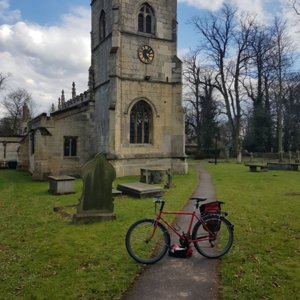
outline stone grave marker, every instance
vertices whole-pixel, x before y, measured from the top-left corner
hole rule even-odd
[[[300,163],[300,154],[299,150],[296,150],[296,156],[295,163]]]
[[[170,169],[169,168],[166,172],[167,176],[167,181],[165,185],[164,186],[165,189],[175,188],[176,187],[172,180],[172,174]]]
[[[94,159],[85,164],[82,169],[83,189],[79,204],[77,209],[77,213],[73,217],[73,223],[91,223],[109,220],[113,220],[117,217],[114,212],[114,208],[112,192],[112,183],[116,177],[116,173],[114,168],[105,158],[104,154],[101,153],[96,155]]]
[[[49,188],[48,192],[51,194],[57,195],[66,194],[75,193],[74,183],[75,179],[76,178],[69,176],[65,175],[61,175],[59,176],[49,176]]]

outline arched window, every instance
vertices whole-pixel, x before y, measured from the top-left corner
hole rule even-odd
[[[99,40],[102,41],[106,36],[106,22],[105,13],[102,9],[100,16],[99,25]]]
[[[152,125],[152,110],[149,104],[142,100],[138,102],[133,106],[133,107],[130,114],[130,143],[133,144],[147,144],[151,143]]]
[[[144,3],[141,8],[139,12],[138,19],[138,31],[141,32],[152,34],[154,34],[155,30],[155,17],[153,8],[148,4],[146,3]]]

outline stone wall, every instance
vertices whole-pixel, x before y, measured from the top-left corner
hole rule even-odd
[[[95,139],[97,152],[107,153],[114,161],[118,176],[134,173],[139,174],[139,168],[148,163],[150,158],[152,165],[163,159],[163,164],[168,168],[172,167],[172,160],[181,161],[182,167],[177,166],[181,164],[176,161],[176,169],[183,173],[186,168],[184,146],[184,116],[182,105],[181,61],[177,57],[176,25],[177,1],[171,0],[155,0],[150,2],[155,11],[156,26],[154,35],[139,32],[137,27],[139,10],[144,1],[92,1],[92,65],[95,75]],[[152,144],[129,144],[130,112],[134,104],[140,100],[144,100],[151,106],[153,114]],[[143,45],[150,45],[154,51],[154,60],[149,64],[142,63],[138,57],[138,48]],[[99,41],[99,24],[100,14],[103,9],[106,13],[107,37],[103,40]],[[132,168],[128,167],[132,162]]]
[[[68,109],[52,113],[49,117],[44,114],[36,118],[29,123],[30,134],[34,134],[34,151],[32,151],[32,140],[29,136],[29,169],[34,179],[40,180],[45,179],[50,175],[69,175],[76,176],[80,174],[80,169],[82,165],[92,158],[95,153],[93,145],[93,138],[91,134],[93,131],[94,117],[93,102],[85,102],[85,105],[75,106]],[[71,137],[77,137],[77,155],[73,157],[64,157],[64,137]]]
[[[162,39],[173,40],[174,36],[174,30],[176,33],[176,27],[174,28],[175,24],[177,11],[177,1],[173,0],[153,0],[149,2],[154,9],[155,16],[157,21],[156,23],[155,34],[156,37]],[[139,0],[137,1],[122,1],[120,11],[121,9],[121,31],[127,31],[137,33],[137,29],[138,15],[141,5],[146,2],[143,0]]]
[[[187,169],[184,148],[184,113],[182,107],[181,61],[177,57],[176,25],[177,1],[173,0],[153,0],[149,3],[154,8],[156,23],[154,35],[138,32],[138,16],[140,8],[145,0],[94,0],[91,1],[92,13],[91,48],[91,67],[89,73],[89,91],[80,95],[76,96],[74,83],[74,92],[71,100],[64,102],[64,92],[60,101],[59,109],[49,116],[43,114],[29,122],[29,133],[22,147],[28,151],[28,160],[23,156],[22,160],[32,173],[34,179],[44,179],[50,175],[78,175],[82,166],[99,152],[105,153],[115,167],[118,176],[139,174],[141,167],[154,167],[159,166],[167,169],[171,168],[178,173],[185,173]],[[130,144],[130,112],[135,103],[140,100],[146,101],[152,109],[153,119],[150,144]],[[64,136],[77,137],[78,153],[77,157],[64,157]],[[142,63],[138,57],[138,48],[144,45],[150,45],[154,51],[154,60],[148,64]],[[105,19],[106,29],[104,38],[100,38],[99,26],[101,11],[105,11]],[[32,140],[34,136],[34,153],[32,149]]]
[[[122,159],[110,160],[116,171],[118,177],[123,176],[129,176],[140,175],[140,168],[152,168],[167,169],[165,170],[171,169],[173,173],[180,174],[186,174],[188,170],[184,158],[180,158],[160,157],[156,155],[155,157],[151,158],[151,156],[143,157],[138,157],[126,158]]]

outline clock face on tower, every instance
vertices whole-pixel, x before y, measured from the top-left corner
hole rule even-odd
[[[147,64],[151,63],[154,58],[154,51],[151,47],[147,45],[142,45],[138,50],[138,56],[141,62]]]

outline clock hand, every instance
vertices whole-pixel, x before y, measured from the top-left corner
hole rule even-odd
[[[145,50],[143,54],[146,59],[150,58],[149,57],[149,53],[146,51]]]

